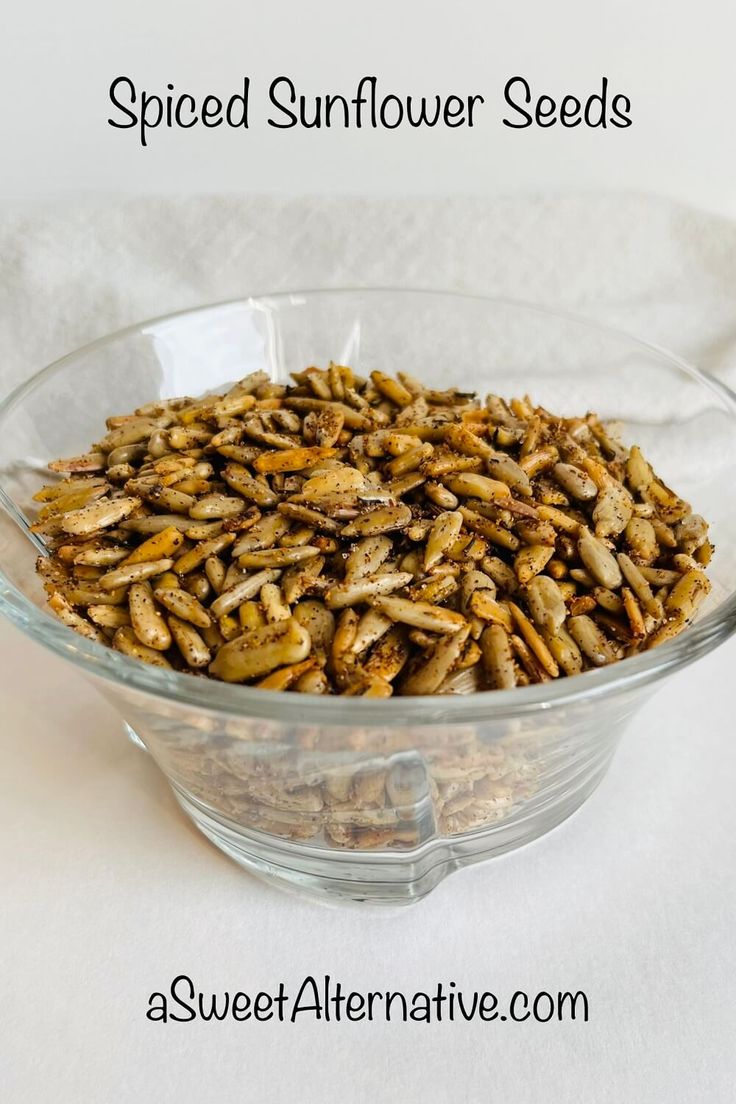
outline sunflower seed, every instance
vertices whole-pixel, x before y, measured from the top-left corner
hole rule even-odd
[[[131,624],[136,636],[141,643],[158,651],[165,651],[171,646],[171,634],[163,617],[156,604],[150,584],[146,582],[138,582],[131,585],[128,592],[128,607]]]
[[[279,575],[278,571],[271,569],[266,569],[255,574],[248,576],[222,592],[212,603],[209,609],[214,617],[219,618],[238,608],[241,604],[259,593],[263,585],[274,581]]]
[[[247,568],[283,567],[301,563],[320,554],[319,547],[312,545],[303,545],[290,548],[285,547],[265,549],[241,554],[238,558],[239,566]]]
[[[170,614],[168,618],[168,627],[175,643],[185,662],[193,669],[205,668],[211,660],[210,649],[190,621],[180,619],[175,614]]]
[[[514,559],[514,569],[519,582],[523,586],[527,585],[536,575],[542,572],[554,554],[554,547],[543,544],[532,544],[521,548],[517,553]]]
[[[279,667],[303,661],[307,658],[310,647],[309,633],[292,617],[240,635],[220,648],[210,665],[210,672],[227,682],[242,682],[262,677]]]
[[[364,514],[343,527],[341,535],[345,537],[352,537],[377,535],[406,527],[411,520],[412,515],[409,507],[403,504],[393,506],[379,507]]]
[[[515,687],[517,683],[516,671],[509,636],[505,629],[498,625],[491,625],[483,631],[480,640],[482,659],[486,672],[493,687],[499,689],[509,689]]]
[[[651,616],[658,619],[662,617],[662,606],[658,599],[654,596],[648,583],[641,571],[624,552],[618,554],[617,559],[621,571],[633,592],[644,608]]]
[[[402,693],[409,695],[434,694],[459,661],[471,627],[466,625],[454,633],[440,638],[427,659],[423,659],[402,683]]]
[[[171,665],[164,655],[160,652],[141,643],[130,626],[122,626],[116,630],[112,644],[113,648],[132,658],[141,660],[151,665],[170,670]]]
[[[463,627],[466,622],[462,615],[440,606],[435,606],[425,602],[413,602],[409,600],[392,596],[375,598],[372,602],[373,606],[393,620],[419,628],[442,633],[452,633]]]
[[[587,501],[596,497],[598,490],[595,483],[584,471],[572,464],[568,463],[557,462],[552,470],[556,480],[566,493],[582,501]]]
[[[633,511],[633,503],[631,497],[622,485],[613,481],[600,492],[592,512],[592,517],[595,524],[596,536],[600,538],[616,536],[623,532],[632,517]]]
[[[107,638],[98,628],[77,612],[61,593],[55,591],[49,599],[49,606],[59,619],[66,625],[88,639],[104,644],[108,643]]]
[[[585,614],[568,618],[567,626],[572,637],[584,655],[596,666],[600,666],[613,662],[617,657],[610,643],[595,622]]]
[[[545,671],[553,678],[558,676],[559,668],[543,639],[529,619],[515,602],[509,602],[508,605],[514,621],[526,643]]]
[[[528,582],[526,589],[526,596],[528,605],[533,618],[541,630],[545,631],[553,635],[557,633],[564,623],[567,615],[565,604],[556,582],[548,576],[538,574]]]
[[[119,523],[140,506],[140,499],[135,497],[123,497],[114,499],[107,498],[99,499],[80,508],[64,514],[61,519],[61,528],[67,533],[78,536],[87,536],[101,531]]]
[[[407,585],[412,580],[412,575],[407,572],[388,572],[363,576],[336,585],[328,589],[325,594],[324,599],[326,606],[331,609],[342,608],[366,602],[378,596],[388,594]]]
[[[464,520],[462,513],[455,511],[438,514],[427,537],[424,555],[424,567],[426,571],[440,561],[448,547],[453,544],[460,534]]]
[[[49,465],[65,477],[35,493],[39,516],[32,523],[51,553],[38,564],[52,611],[74,630],[147,662],[281,691],[375,697],[399,694],[474,692],[485,687],[528,686],[622,658],[670,639],[687,626],[710,588],[703,570],[714,553],[706,522],[655,474],[637,447],[627,450],[595,415],[562,419],[524,399],[477,398],[454,388],[435,390],[402,371],[396,379],[375,368],[369,380],[332,361],[325,370],[311,365],[288,387],[257,371],[219,395],[157,401],[107,419],[106,431],[90,452]],[[470,825],[481,792],[448,796],[440,824]],[[283,807],[322,809],[322,796],[301,785]],[[272,823],[275,807],[261,794],[262,824]],[[328,794],[335,819],[323,826],[330,839],[342,813]],[[366,832],[381,833],[360,822],[351,846]],[[357,798],[357,788],[342,796],[347,803]],[[372,793],[367,774],[358,788]]]
[[[701,570],[696,568],[687,572],[671,590],[665,602],[665,609],[668,614],[677,618],[682,621],[689,621],[693,616],[697,608],[710,592],[711,586],[709,579]]]
[[[170,569],[175,564],[173,560],[168,558],[155,561],[146,561],[132,564],[126,563],[107,572],[99,579],[99,584],[102,589],[110,591],[152,578]]]
[[[182,589],[178,588],[157,588],[154,592],[155,599],[166,609],[180,619],[188,622],[199,628],[208,628],[212,623],[212,619],[209,613],[194,596]]]
[[[614,556],[603,543],[586,530],[579,539],[578,544],[579,553],[585,567],[593,578],[604,587],[614,590],[621,586],[622,580],[621,571]]]

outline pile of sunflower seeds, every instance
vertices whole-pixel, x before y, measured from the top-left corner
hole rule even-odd
[[[107,431],[87,454],[48,465],[62,477],[33,496],[42,505],[33,528],[50,549],[38,562],[53,612],[78,633],[148,663],[266,689],[370,697],[466,692],[539,683],[614,662],[673,637],[688,625],[711,586],[704,571],[713,553],[706,522],[659,479],[637,447],[625,448],[595,414],[563,419],[523,398],[510,400],[428,387],[401,371],[396,379],[376,370],[362,379],[348,367],[333,364],[294,374],[294,386],[273,382],[265,372],[255,372],[220,395],[159,401],[107,420]]]
[[[437,834],[455,836],[508,821],[544,785],[544,745],[560,740],[560,731],[520,726],[515,720],[495,728],[493,739],[484,738],[472,725],[378,729],[294,727],[285,741],[283,723],[264,721],[256,727],[239,724],[230,739],[219,727],[214,741],[211,732],[173,726],[157,736],[150,746],[167,776],[191,796],[242,827],[295,841],[309,841],[343,849],[412,848]]]

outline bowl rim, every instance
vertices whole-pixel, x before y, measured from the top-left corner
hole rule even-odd
[[[696,660],[736,631],[736,590],[716,610],[687,628],[681,635],[655,649],[579,675],[508,690],[488,690],[466,695],[429,695],[382,700],[268,691],[153,667],[83,637],[34,604],[0,571],[0,611],[28,636],[87,672],[128,691],[137,690],[209,714],[217,713],[304,725],[389,727],[471,723],[524,716],[534,712],[582,702],[644,686]],[[96,339],[55,360],[12,389],[0,403],[0,419],[44,381],[76,359],[151,326],[238,305],[254,308],[309,298],[360,295],[395,295],[405,297],[433,297],[480,302],[558,319],[620,339],[661,358],[717,395],[736,421],[736,394],[725,384],[664,347],[632,335],[625,330],[574,313],[512,298],[426,288],[360,287],[300,289],[239,296],[145,319]]]

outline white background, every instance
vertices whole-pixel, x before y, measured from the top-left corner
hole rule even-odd
[[[727,3],[485,3],[207,3],[196,7],[156,0],[118,5],[28,0],[6,17],[0,41],[0,199],[33,200],[34,212],[21,218],[0,202],[0,392],[75,345],[144,316],[259,287],[389,280],[512,293],[605,315],[733,379],[734,230],[724,222],[653,201],[577,201],[567,193],[605,188],[653,191],[736,216],[736,145],[732,139],[734,15]],[[240,872],[189,827],[150,761],[123,739],[116,716],[69,667],[3,624],[0,628],[0,1083],[2,1104],[223,1101],[502,1104],[729,1104],[733,1097],[736,819],[732,701],[734,642],[673,679],[636,718],[601,789],[570,822],[526,850],[451,877],[422,905],[399,914],[325,909],[288,897]],[[171,80],[184,91],[228,93],[246,72],[261,87],[282,71],[311,91],[346,92],[366,72],[401,92],[468,91],[488,96],[476,131],[376,132],[156,132],[148,150],[106,125],[109,80],[125,72],[151,91]],[[269,987],[328,972],[355,989],[420,989],[444,980],[509,996],[515,989],[583,989],[591,1000],[589,1023],[468,1025],[153,1025],[144,1020],[147,997],[182,971],[207,991]],[[73,194],[204,191],[442,193],[515,196],[559,190],[566,200],[497,207],[381,207],[360,227],[342,206],[155,205],[66,215],[55,201]],[[507,131],[496,122],[503,83],[519,72],[542,91],[593,92],[602,74],[632,98],[635,123],[628,131]]]
[[[114,5],[91,0],[25,0],[7,9],[0,38],[2,168],[0,194],[22,198],[50,194],[113,191],[439,192],[493,194],[610,187],[655,191],[736,215],[736,144],[733,140],[733,44],[736,37],[736,8],[725,0],[624,0],[503,3],[498,0],[373,0],[369,3],[227,0],[183,4],[178,0],[131,0]],[[267,85],[285,73],[307,94],[332,92],[351,96],[361,75],[376,75],[385,89],[403,94],[480,93],[486,97],[474,129],[277,131],[265,125]],[[226,129],[154,132],[148,149],[140,149],[135,131],[108,127],[108,85],[119,75],[128,75],[140,89],[165,93],[167,81],[200,97],[209,91],[226,97],[240,88],[243,74],[253,78],[252,128],[247,132]],[[599,88],[602,75],[631,99],[634,124],[626,130],[530,129],[514,131],[502,126],[504,82],[523,74],[537,93],[587,95]]]

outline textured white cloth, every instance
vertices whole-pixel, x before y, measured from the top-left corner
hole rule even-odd
[[[0,284],[3,310],[0,337],[1,382],[4,387],[88,341],[146,317],[257,292],[345,286],[409,286],[501,295],[577,311],[602,319],[698,360],[699,366],[736,377],[736,327],[733,304],[736,281],[736,223],[649,196],[583,195],[536,200],[312,198],[261,197],[137,198],[105,203],[0,209]]]
[[[4,625],[0,628],[0,758],[3,787],[0,815],[0,1092],[7,1104],[237,1101],[459,1104],[498,1100],[514,1104],[726,1103],[733,1098],[734,866],[736,861],[735,744],[729,687],[736,657],[734,642],[671,680],[636,719],[601,789],[572,820],[530,848],[450,877],[426,902],[401,914],[325,909],[280,893],[239,871],[188,825],[149,759],[123,739],[116,715],[71,668]],[[579,310],[671,347],[735,382],[736,225],[653,198],[582,196],[533,201],[286,199],[263,198],[139,199],[103,205],[0,211],[0,392],[81,343],[147,316],[255,291],[339,285],[411,285],[496,293]],[[352,988],[413,991],[449,981],[510,997],[514,990],[585,990],[590,1003],[589,1023],[402,1024],[246,1023],[151,1024],[145,1018],[148,996],[184,971],[205,991],[297,987],[304,976],[330,974]]]

